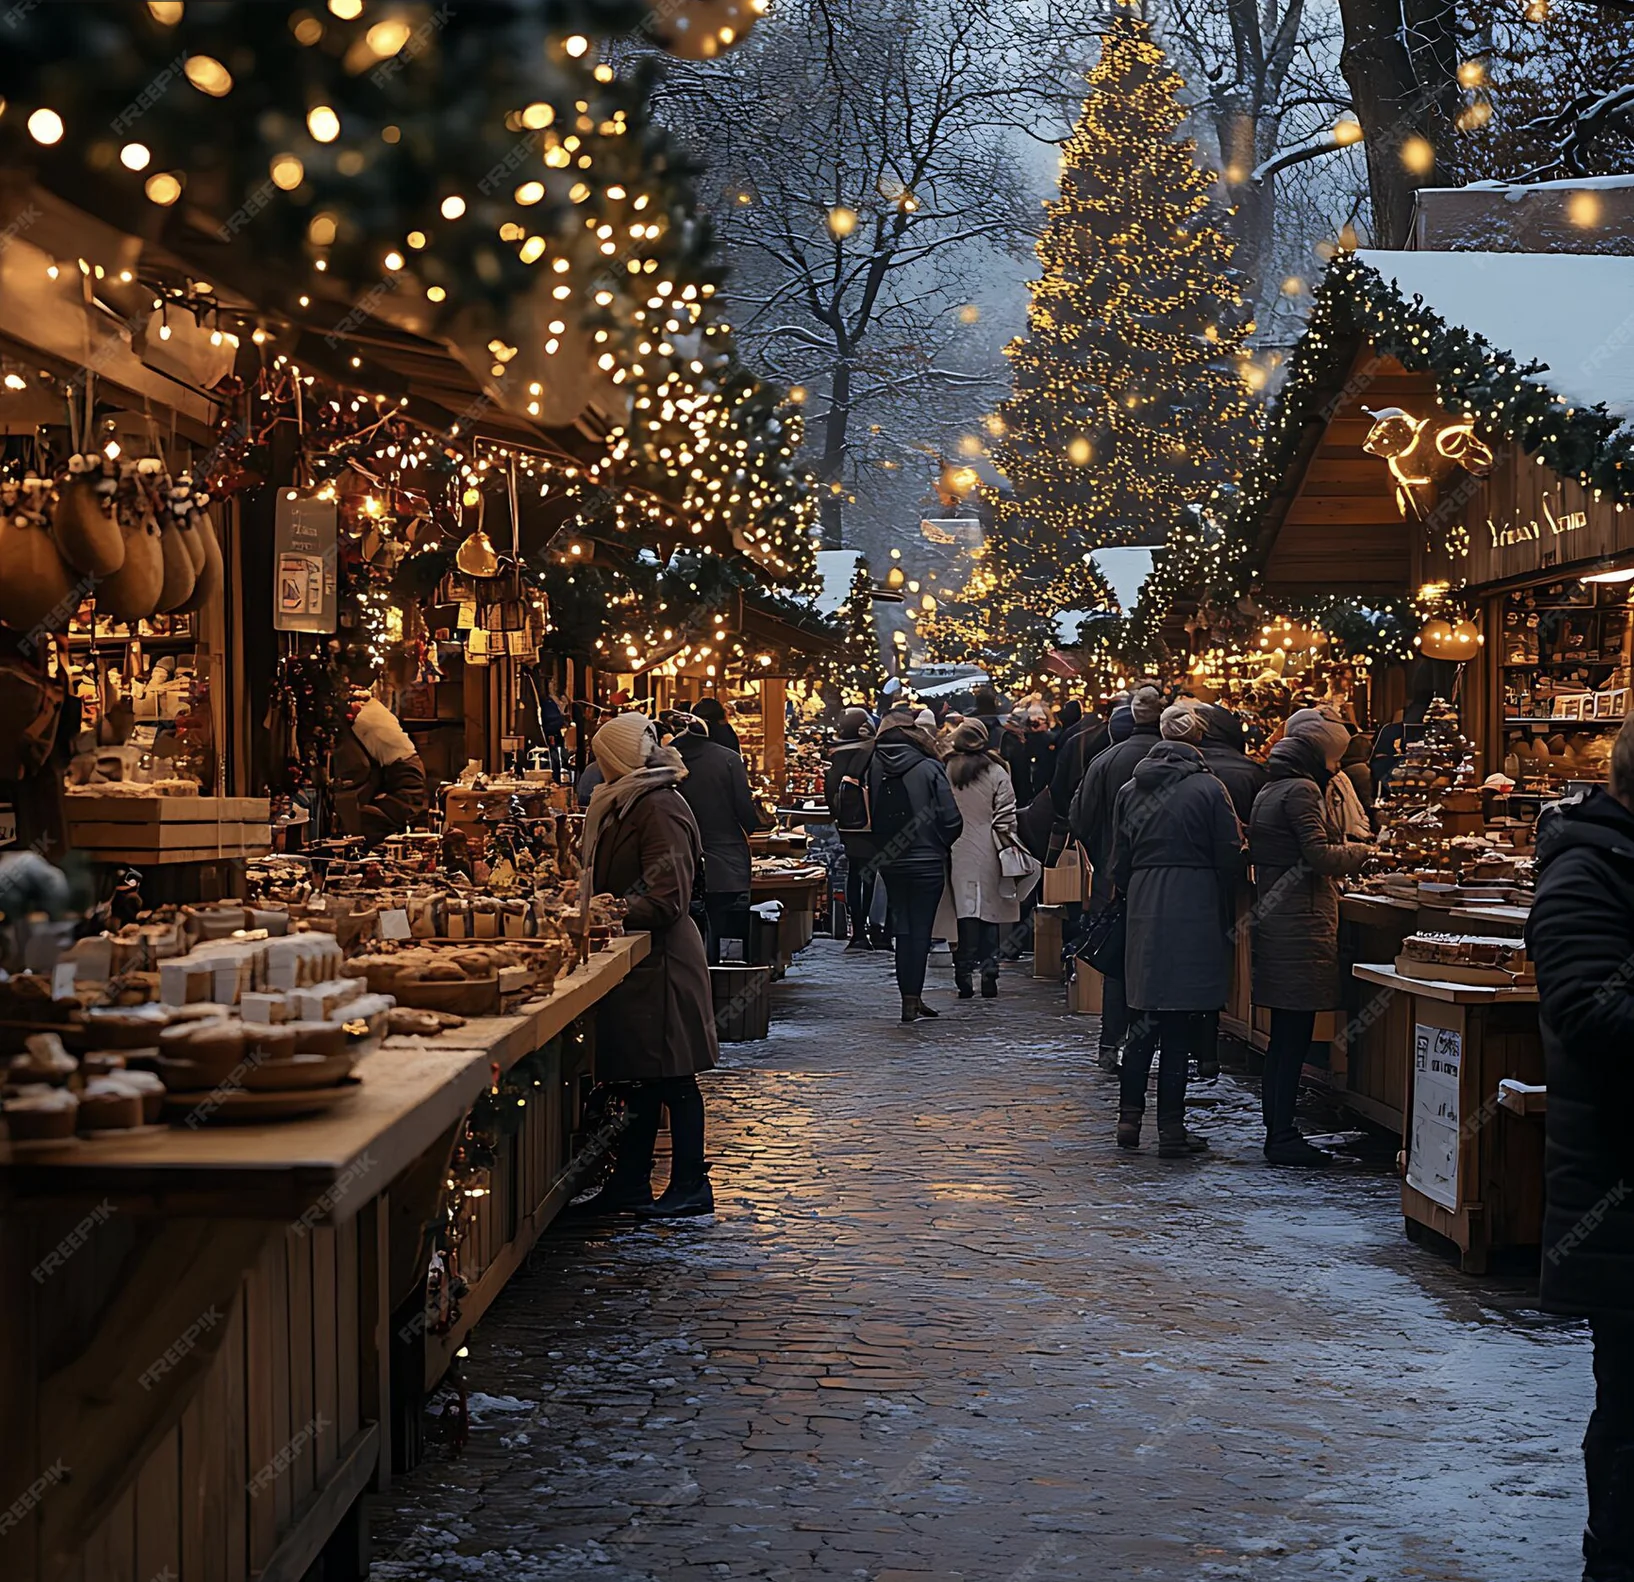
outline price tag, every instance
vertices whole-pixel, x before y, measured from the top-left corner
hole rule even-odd
[[[381,911],[379,922],[381,937],[390,940],[406,939],[412,936],[406,909],[395,908]]]
[[[17,841],[17,819],[14,805],[7,803],[0,803],[0,848],[14,846]]]
[[[146,751],[152,751],[156,745],[158,737],[158,727],[155,723],[137,724],[133,729],[128,741],[129,746]]]
[[[73,961],[59,962],[53,969],[52,984],[52,996],[54,1000],[65,999],[73,996],[77,974],[77,963]]]

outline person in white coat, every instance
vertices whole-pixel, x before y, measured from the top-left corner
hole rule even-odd
[[[986,728],[979,722],[967,722],[953,733],[950,753],[945,765],[964,828],[951,850],[951,874],[935,926],[939,937],[956,938],[955,977],[959,998],[974,997],[974,974],[979,964],[982,996],[990,999],[998,994],[1000,926],[1019,922],[1021,898],[1017,881],[1002,874],[999,848],[1020,843],[1016,832],[1017,809],[1013,781],[1000,755],[991,749]]]

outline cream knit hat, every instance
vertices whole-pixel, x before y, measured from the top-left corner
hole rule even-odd
[[[600,727],[592,739],[592,750],[606,781],[610,783],[647,766],[649,759],[659,748],[659,742],[653,723],[644,715],[637,713],[625,713],[616,716]]]

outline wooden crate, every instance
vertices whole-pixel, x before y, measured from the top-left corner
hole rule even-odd
[[[720,1042],[758,1041],[769,1036],[771,968],[767,966],[720,965],[710,968],[715,1020]]]
[[[206,861],[265,854],[271,850],[270,805],[265,797],[125,797],[92,794],[65,797],[68,846],[98,861],[142,864]]]

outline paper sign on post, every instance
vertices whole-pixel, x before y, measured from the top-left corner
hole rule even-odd
[[[406,909],[396,908],[381,911],[379,925],[381,936],[389,940],[406,939],[412,936]]]

